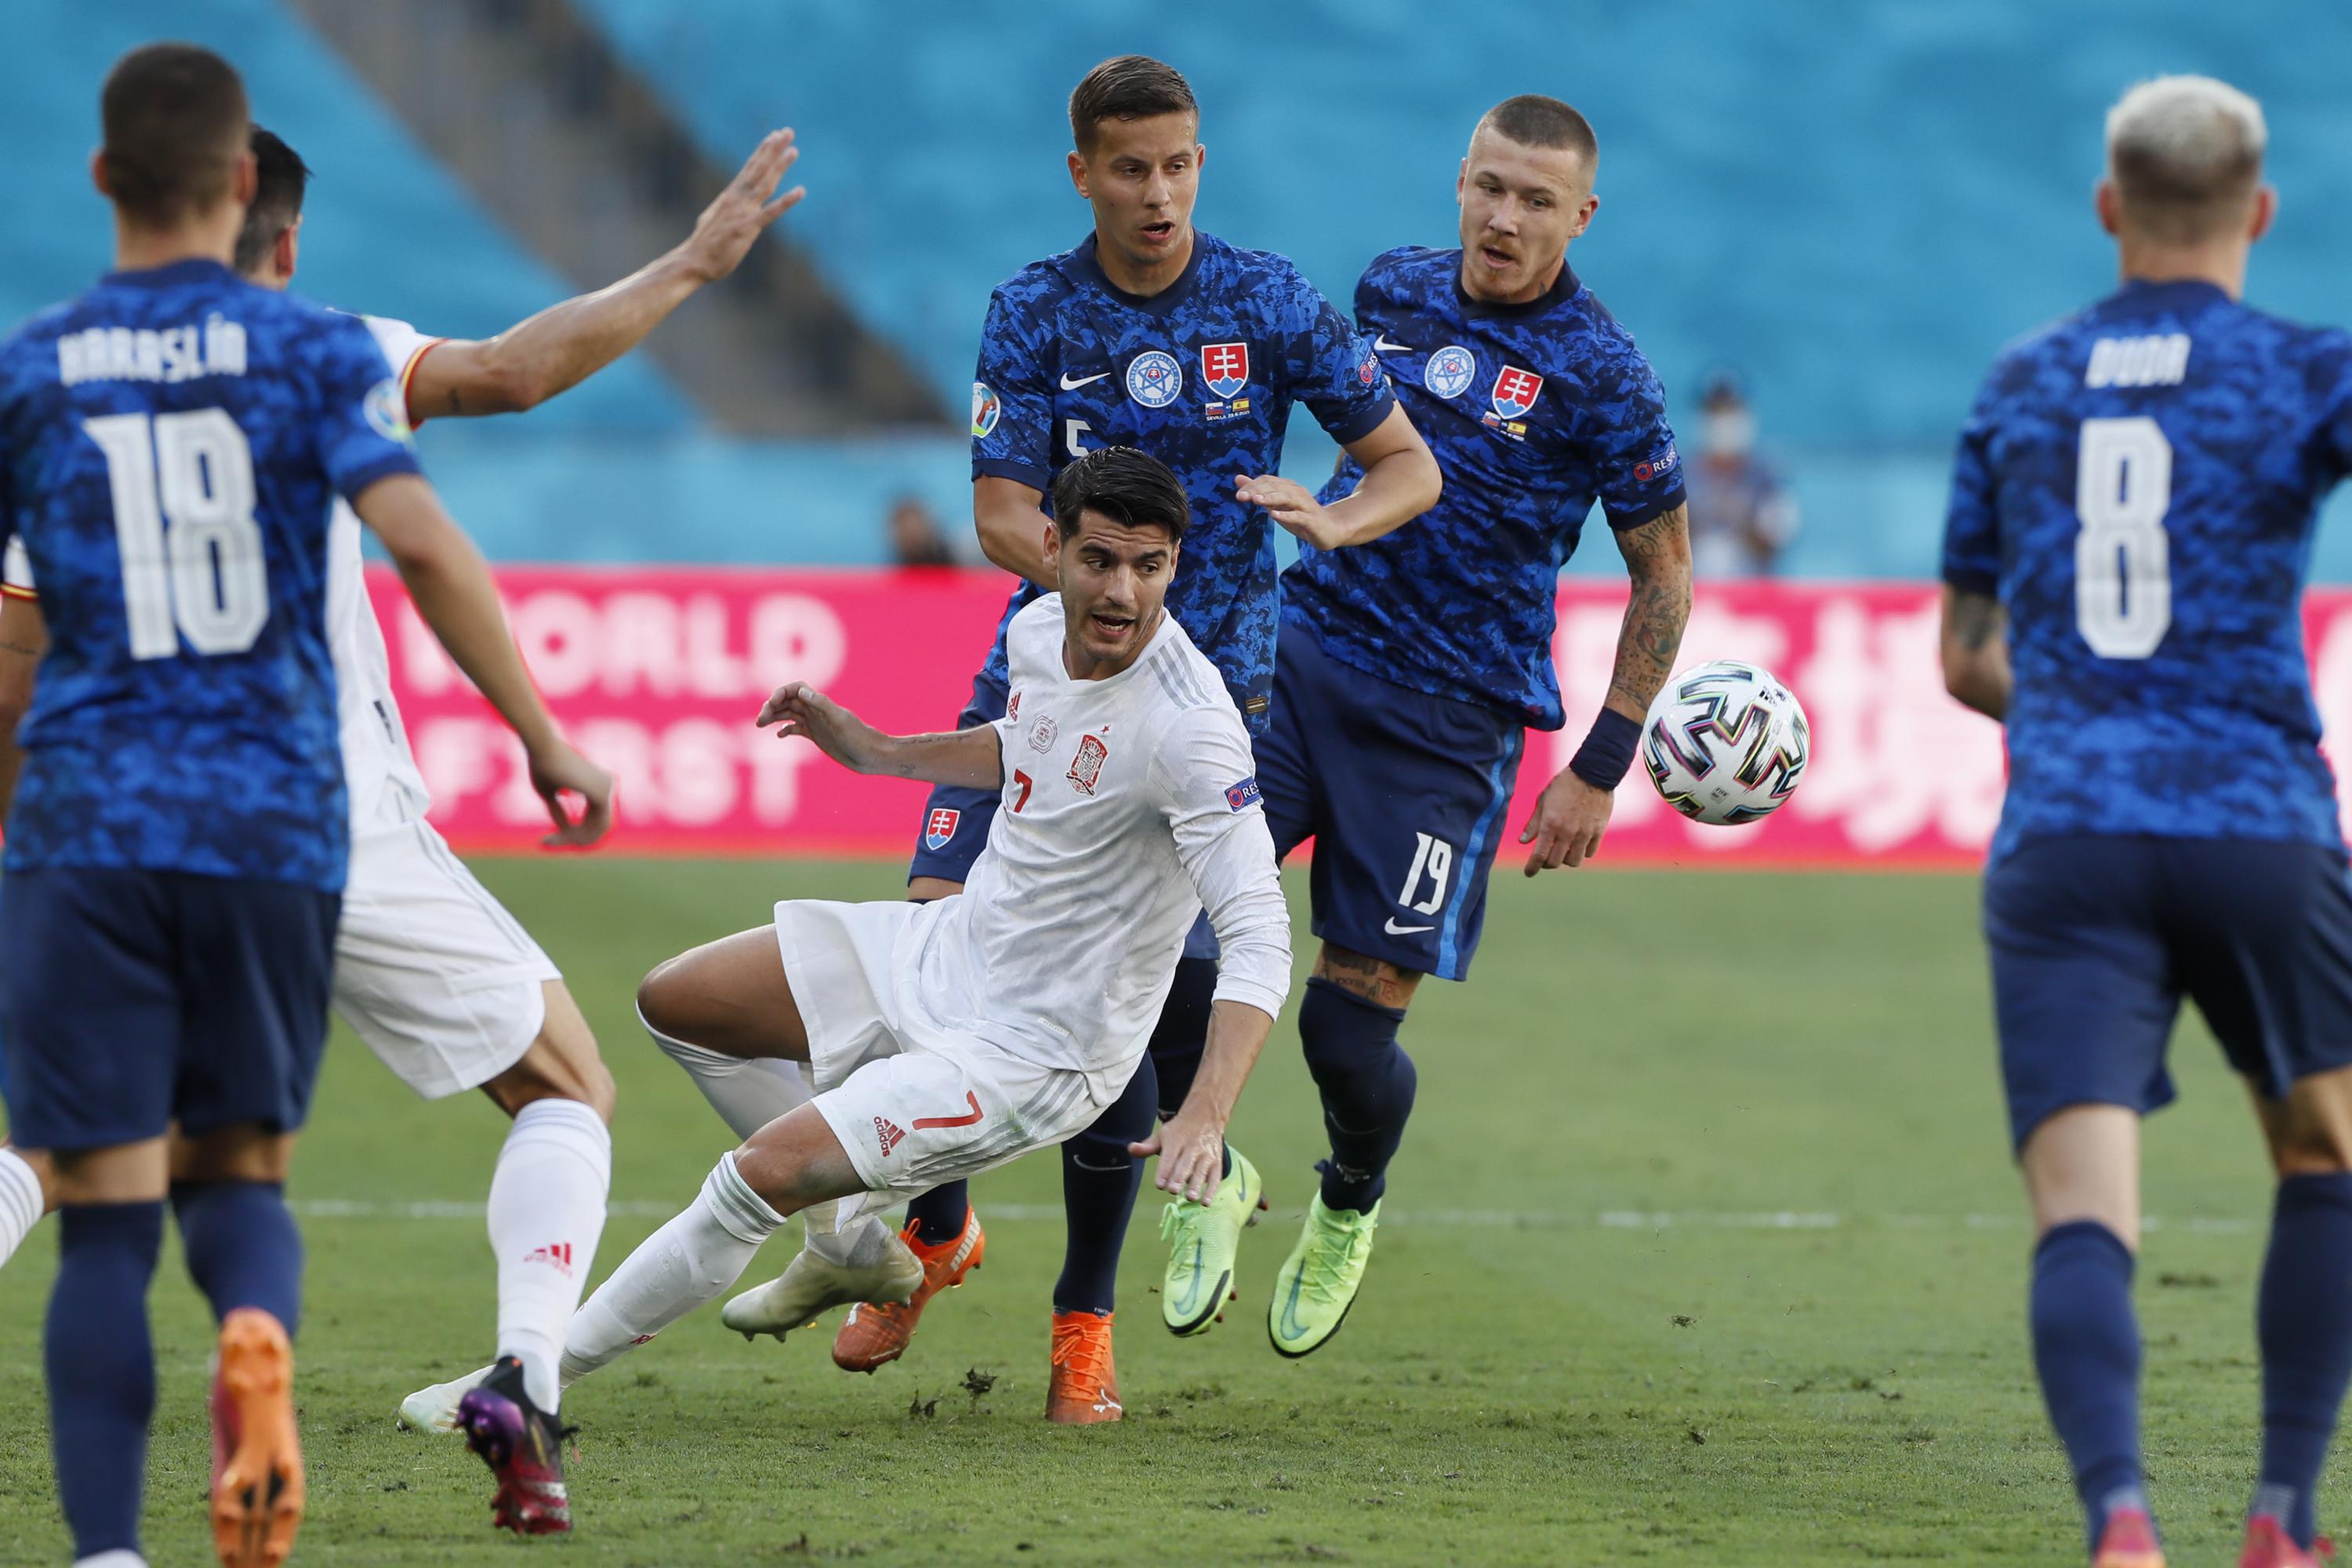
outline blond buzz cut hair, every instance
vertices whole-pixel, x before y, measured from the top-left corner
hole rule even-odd
[[[2260,184],[2268,132],[2261,107],[2252,97],[2226,83],[2206,76],[2158,77],[2134,86],[2107,113],[2105,130],[2108,174],[2119,198],[2125,226],[2161,244],[2195,245],[2244,220],[2248,204]]]

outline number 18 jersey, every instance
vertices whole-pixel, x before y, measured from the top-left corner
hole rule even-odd
[[[1959,444],[1942,564],[1945,582],[1969,594],[1998,595],[2007,613],[2015,689],[2006,719],[2011,775],[1994,858],[2039,835],[2105,834],[2308,841],[2342,849],[2333,778],[2321,752],[2299,609],[2318,501],[2352,467],[2352,335],[2291,323],[2244,306],[2206,282],[2133,282],[2102,302],[2026,337],[2001,353],[1979,394]]]
[[[39,314],[0,344],[0,535],[22,537],[51,637],[32,709],[19,734],[27,757],[6,829],[5,867],[85,866],[189,872],[340,890],[344,881],[348,835],[334,679],[324,622],[330,516],[334,496],[355,497],[382,477],[416,470],[398,391],[382,351],[362,321],[245,283],[217,262],[192,260],[109,277],[75,300]]]

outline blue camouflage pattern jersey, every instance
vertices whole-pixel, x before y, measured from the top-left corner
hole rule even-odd
[[[417,471],[392,371],[363,321],[247,284],[218,263],[192,259],[149,270],[111,274],[77,300],[37,315],[0,344],[0,535],[23,538],[52,640],[20,738],[27,757],[5,831],[8,870],[66,866],[165,870],[294,884],[331,892],[342,889],[349,842],[335,688],[323,618],[329,516],[335,493],[353,498],[381,477]]]
[[[2296,325],[2244,306],[2209,283],[2130,283],[2107,300],[2019,341],[1996,360],[1959,441],[1943,560],[1944,580],[1959,592],[1998,596],[2006,610],[2014,688],[2006,720],[2011,778],[1994,858],[2036,835],[2101,834],[2305,841],[2342,850],[2333,779],[2321,752],[2299,608],[2318,502],[2352,465],[2352,335]]]
[[[1551,289],[1523,305],[1474,301],[1459,287],[1462,251],[1405,247],[1377,257],[1357,286],[1357,322],[1373,340],[1409,416],[1440,463],[1444,491],[1433,510],[1381,539],[1335,552],[1304,548],[1283,581],[1285,626],[1309,634],[1331,658],[1411,689],[1499,709],[1538,729],[1560,729],[1564,715],[1551,653],[1559,571],[1573,552],[1596,497],[1613,529],[1636,528],[1683,503],[1682,472],[1659,382],[1630,335],[1565,265]],[[1322,494],[1327,501],[1354,488],[1362,470],[1346,458]]]
[[[1131,445],[1164,461],[1185,485],[1193,513],[1166,606],[1223,676],[1237,705],[1255,728],[1267,704],[1276,625],[1276,526],[1265,512],[1234,499],[1235,478],[1276,473],[1291,407],[1303,401],[1327,432],[1343,445],[1367,436],[1387,417],[1395,399],[1372,349],[1286,258],[1242,249],[1195,230],[1192,255],[1178,280],[1144,300],[1117,290],[1098,267],[1092,236],[1074,249],[1026,267],[994,290],[984,326],[971,419],[973,477],[1005,477],[1046,492],[1057,470],[1084,449]],[[982,679],[1002,689],[1006,677],[1003,626]],[[1040,593],[1026,582],[1014,594],[1005,619]]]

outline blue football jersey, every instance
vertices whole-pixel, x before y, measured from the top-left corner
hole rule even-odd
[[[1999,356],[1960,438],[1942,563],[1945,581],[1964,592],[1999,595],[2005,608],[2015,688],[2007,718],[2011,780],[1994,856],[2037,834],[2115,834],[2302,840],[2341,848],[2332,776],[2321,752],[2299,609],[2317,505],[2352,463],[2352,335],[2294,324],[2234,302],[2214,285],[2132,282],[2104,301],[2022,339]]]
[[[247,284],[214,261],[195,260],[109,276],[79,299],[39,314],[0,344],[0,533],[23,539],[52,640],[20,739],[27,755],[5,834],[9,869],[66,865],[180,871],[341,889],[349,849],[335,689],[323,617],[331,500],[417,468],[391,369],[362,321]]]
[[[1310,635],[1333,659],[1412,689],[1497,708],[1547,731],[1564,723],[1551,650],[1558,579],[1598,498],[1612,528],[1633,529],[1683,503],[1682,474],[1659,381],[1628,333],[1566,266],[1545,296],[1519,305],[1474,301],[1459,287],[1462,251],[1404,247],[1376,258],[1357,286],[1357,322],[1373,340],[1408,414],[1433,450],[1444,476],[1444,494],[1432,510],[1380,540],[1332,552],[1305,548],[1284,579],[1284,635]],[[1360,480],[1360,468],[1344,459],[1323,499],[1346,493]]]
[[[1076,248],[1026,267],[992,293],[972,395],[973,476],[1000,476],[1048,491],[1055,472],[1082,451],[1106,446],[1133,446],[1164,461],[1185,485],[1193,511],[1166,606],[1223,676],[1237,705],[1254,724],[1265,711],[1277,619],[1275,525],[1264,511],[1234,499],[1236,477],[1276,473],[1291,407],[1303,401],[1330,437],[1344,445],[1368,435],[1386,418],[1395,400],[1377,357],[1339,312],[1281,256],[1239,248],[1196,230],[1192,260],[1171,287],[1146,300],[1117,290],[1099,268],[1092,236]],[[1002,626],[984,676],[1003,684],[1006,662]],[[1038,594],[1025,582],[1015,593],[1005,618]]]

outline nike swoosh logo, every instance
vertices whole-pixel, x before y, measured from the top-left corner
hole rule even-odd
[[[1411,352],[1412,346],[1387,340],[1384,335],[1376,335],[1374,347],[1377,352]]]
[[[1106,372],[1073,380],[1066,371],[1059,381],[1060,388],[1065,391],[1071,390],[1106,378],[1111,373]]]
[[[1276,1327],[1281,1337],[1290,1342],[1304,1338],[1311,1331],[1298,1320],[1297,1313],[1297,1301],[1303,1286],[1303,1272],[1294,1280]]]
[[[1435,929],[1433,924],[1412,925],[1400,925],[1393,917],[1390,917],[1385,923],[1384,929],[1387,933],[1392,935],[1401,935],[1425,932]]]

